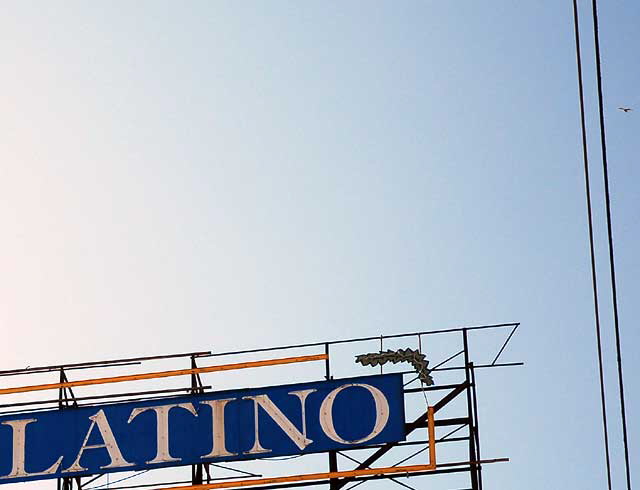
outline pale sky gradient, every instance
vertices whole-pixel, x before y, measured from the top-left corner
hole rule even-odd
[[[527,364],[495,378],[484,374],[479,393],[484,454],[513,460],[485,471],[487,489],[605,488],[601,436],[571,8],[571,1],[459,1],[441,2],[221,2],[0,2],[0,324],[6,338],[1,370],[53,363],[197,350],[227,350],[485,323],[523,322],[507,357]],[[636,482],[640,477],[640,394],[638,345],[640,204],[638,155],[640,122],[640,2],[601,2],[601,29],[611,178],[632,464]],[[595,146],[592,150],[599,255],[616,489],[623,484],[616,398],[612,327],[605,255],[602,185]],[[582,1],[590,129],[596,142],[589,2]],[[637,109],[627,115],[615,109],[621,104]],[[26,486],[50,489],[52,482]]]

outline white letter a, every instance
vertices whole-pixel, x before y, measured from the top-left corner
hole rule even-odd
[[[83,443],[73,464],[62,472],[73,472],[84,471],[88,469],[81,466],[80,461],[84,451],[88,449],[94,449],[105,448],[107,451],[111,460],[110,464],[100,467],[100,469],[114,468],[132,466],[135,464],[128,462],[123,458],[107,419],[102,408],[95,415],[88,417],[92,422],[88,430]],[[97,425],[104,443],[103,444],[87,445],[88,440],[93,430],[95,425]]]

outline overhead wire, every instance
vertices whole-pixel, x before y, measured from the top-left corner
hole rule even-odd
[[[608,253],[614,324],[614,330],[617,362],[618,388],[622,429],[624,452],[626,483],[627,490],[631,490],[631,481],[629,457],[621,346],[614,253],[614,242],[612,229],[611,206],[604,113],[602,73],[599,34],[597,0],[591,0],[592,12],[597,88],[600,143],[603,173],[607,230]],[[577,0],[573,0],[574,24],[576,40],[576,53],[580,99],[582,142],[588,217],[591,261],[592,283],[596,329],[603,426],[608,488],[611,489],[611,470],[604,381],[600,320],[593,234],[593,222],[590,185],[584,103],[584,96],[579,30],[579,22]]]
[[[108,488],[110,484],[113,484],[128,480],[143,474],[151,470],[148,469],[146,470],[139,471],[133,474],[119,479],[110,483],[109,480],[109,475],[108,473],[106,474],[107,478],[107,482],[101,485],[91,487],[86,490],[96,490],[104,488]]]
[[[582,146],[587,213],[591,271],[597,350],[601,408],[601,414],[608,490],[612,490],[611,470],[606,401],[604,378],[601,331],[598,294],[596,265],[594,241],[590,178],[585,116],[585,110],[580,38],[579,29],[579,17],[577,0],[573,0],[573,9],[576,55],[577,71],[579,94]]]
[[[598,18],[597,0],[592,0],[592,10],[595,53],[598,100],[600,138],[604,183],[607,231],[612,299],[617,365],[619,396],[622,426],[626,478],[627,490],[631,490],[631,481],[629,457],[627,429],[622,362],[620,332],[614,254],[614,250],[609,183],[605,126],[603,104],[603,90]]]

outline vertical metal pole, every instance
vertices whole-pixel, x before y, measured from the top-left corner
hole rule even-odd
[[[59,398],[58,403],[59,410],[63,410],[63,393],[62,388],[61,386],[58,390],[58,394]],[[57,490],[62,490],[62,485],[63,481],[60,477],[57,480]],[[60,375],[59,379],[61,384],[63,381],[63,368],[61,368],[60,371]]]
[[[337,451],[328,451],[329,465],[329,471],[334,472],[338,471],[337,456]],[[325,361],[325,379],[329,381],[332,377],[331,374],[329,352],[329,344],[325,342],[325,353],[327,357]],[[338,482],[339,484],[339,480],[335,479],[330,479],[329,486],[330,490],[334,490],[339,489]]]
[[[73,486],[73,480],[67,476],[63,478],[57,478],[57,490],[72,490]],[[68,408],[68,399],[65,387],[60,387],[58,390],[59,397],[58,404],[59,410],[64,410],[62,409]],[[61,367],[60,370],[59,381],[61,384],[67,381],[66,374],[65,376],[64,368]],[[78,478],[78,488],[80,488],[80,482]]]
[[[59,399],[58,401],[59,409],[63,409],[64,407],[63,401],[64,399],[64,389],[65,388],[61,387],[58,389],[59,395]],[[64,370],[63,368],[60,368],[60,372],[59,381],[61,385],[63,383],[65,379]]]
[[[201,485],[203,482],[203,464],[196,464],[191,466],[191,477],[192,485]],[[198,375],[192,372],[191,377],[191,393],[194,394],[199,392]],[[191,369],[196,369],[197,365],[195,360],[195,356],[191,355]]]
[[[465,365],[465,376],[468,387],[466,388],[467,398],[468,423],[469,429],[469,451],[470,471],[472,490],[479,490],[479,486],[477,470],[477,466],[474,464],[477,460],[475,441],[475,434],[473,418],[471,383],[471,379],[469,353],[467,329],[463,329],[463,345]]]
[[[470,362],[471,383],[473,401],[474,419],[474,431],[475,435],[476,455],[476,462],[481,460],[480,444],[479,431],[478,417],[477,396],[474,363]],[[482,477],[482,466],[479,462],[477,466],[479,490],[482,490],[483,486]]]
[[[330,367],[329,348],[329,344],[325,342],[325,355],[327,356],[325,360],[325,379],[330,381],[331,377]]]
[[[382,355],[383,349],[383,337],[381,334],[380,339],[380,352]],[[380,374],[383,374],[383,363],[381,363],[380,366]]]

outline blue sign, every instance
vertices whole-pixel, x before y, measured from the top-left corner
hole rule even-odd
[[[78,476],[109,472],[137,470],[211,462],[244,460],[278,456],[304,454],[403,440],[405,436],[402,377],[399,373],[253,389],[237,390],[125,403],[99,405],[13,415],[0,417],[0,483]]]

